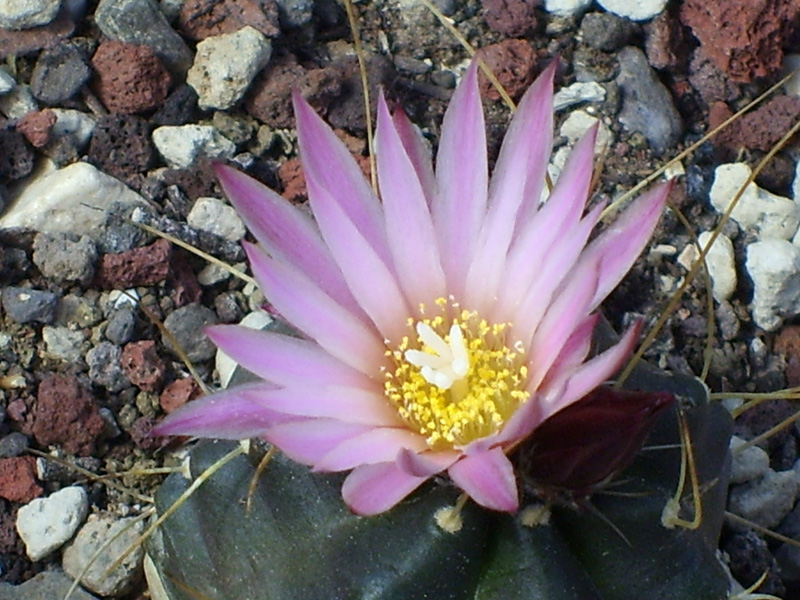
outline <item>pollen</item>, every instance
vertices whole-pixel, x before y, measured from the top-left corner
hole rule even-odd
[[[421,318],[408,320],[409,332],[396,347],[388,349],[386,353],[395,366],[385,371],[384,392],[407,425],[425,437],[429,447],[437,450],[464,446],[475,440],[491,435],[499,430],[529,396],[525,388],[528,377],[523,343],[509,339],[510,323],[492,324],[473,311],[463,310],[453,300],[439,299],[435,302],[436,316],[426,316],[425,306],[420,307]]]

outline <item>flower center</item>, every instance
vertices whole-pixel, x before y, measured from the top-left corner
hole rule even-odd
[[[386,354],[394,362],[394,369],[386,371],[384,386],[386,395],[408,426],[423,435],[431,449],[459,447],[497,432],[530,395],[525,389],[527,374],[524,358],[525,351],[521,343],[508,344],[509,323],[491,324],[472,311],[460,310],[457,304],[440,298],[435,304],[444,312],[455,316],[439,315],[431,318],[409,319],[410,334],[404,337],[398,347],[388,350]]]

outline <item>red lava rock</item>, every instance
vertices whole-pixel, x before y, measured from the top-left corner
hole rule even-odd
[[[156,352],[156,345],[152,339],[127,344],[123,349],[120,361],[123,371],[131,382],[142,390],[148,392],[156,392],[163,382],[166,366]]]
[[[75,22],[71,19],[68,8],[64,6],[59,13],[56,19],[47,25],[24,30],[14,31],[0,28],[0,59],[23,56],[47,48],[55,46],[59,41],[69,38],[75,30]]]
[[[518,98],[532,82],[535,75],[536,53],[528,41],[520,39],[508,39],[482,48],[476,53],[492,71],[511,97]],[[481,96],[494,100],[500,99],[500,94],[482,72],[479,76]]]
[[[44,446],[60,444],[67,453],[83,456],[91,455],[95,448],[97,439],[104,431],[105,423],[92,397],[86,389],[82,387],[75,376],[55,374],[39,383],[32,433],[38,443]]]
[[[2,151],[0,155],[0,181],[19,179],[29,174],[33,169],[35,158],[34,152],[23,135],[12,127],[5,127],[0,130],[0,147]]]
[[[36,482],[36,459],[32,456],[23,456],[10,458],[0,459],[0,497],[13,502],[26,503],[41,495],[44,490]]]
[[[91,61],[96,72],[95,89],[101,101],[111,112],[134,113],[151,110],[161,105],[167,96],[171,81],[171,76],[151,47],[113,41],[105,41],[100,44]]]
[[[292,90],[297,89],[300,93],[316,110],[324,115],[327,111],[329,104],[341,93],[341,75],[336,68],[325,68],[308,70],[299,64],[291,57],[274,61],[265,71],[256,78],[245,102],[245,109],[253,117],[266,124],[276,128],[294,128],[294,117],[291,99]]]
[[[483,0],[483,15],[488,26],[493,30],[510,37],[521,37],[531,32],[536,26],[534,8],[540,4],[540,0]]]
[[[49,109],[45,109],[40,111],[32,111],[27,114],[17,123],[16,127],[34,147],[40,148],[46,145],[50,138],[50,133],[53,126],[57,120],[55,113]]]
[[[160,239],[152,244],[117,254],[105,254],[101,259],[97,274],[98,285],[107,289],[123,289],[138,286],[152,285],[165,281],[170,272],[170,262],[172,253],[171,244],[166,240]]]
[[[698,49],[694,53],[690,61],[689,72],[689,81],[693,87],[700,95],[707,104],[717,101],[728,101],[736,99],[740,94],[739,86],[725,76],[715,63],[708,58]]]
[[[143,450],[156,450],[162,446],[164,438],[150,435],[150,432],[156,424],[156,420],[148,417],[139,417],[131,426],[128,432],[132,440],[137,447]]]
[[[185,260],[179,259],[172,259],[171,278],[173,290],[171,296],[173,300],[175,307],[179,308],[188,304],[200,302],[202,295],[202,289],[199,284],[194,270]]]
[[[786,375],[788,386],[793,387],[800,386],[800,326],[794,325],[788,325],[783,327],[774,340],[774,352],[785,356],[787,363]]]
[[[800,97],[781,95],[773,98],[736,120],[712,139],[713,144],[731,158],[742,148],[769,151],[774,145],[800,117]],[[711,105],[709,112],[709,127],[714,128],[733,115],[733,111],[723,102],[717,102]]]
[[[762,0],[756,3],[751,0],[728,0],[724,2],[709,2],[705,0],[685,0],[679,13],[683,23],[690,27],[695,37],[700,41],[702,53],[707,56],[734,81],[741,83],[751,82],[754,78],[767,76],[778,70],[782,64],[784,39],[788,34],[788,28],[800,13],[800,4],[795,0]]]
[[[6,409],[6,413],[9,419],[18,422],[24,422],[29,410],[27,403],[20,398],[9,403]]]
[[[0,554],[6,554],[13,553],[20,554],[24,552],[24,546],[16,530],[16,519],[17,511],[11,511],[0,514]]]
[[[645,48],[648,61],[654,68],[659,69],[680,68],[688,63],[691,45],[683,28],[675,15],[668,10],[661,13],[645,26],[646,37],[645,42]]]
[[[188,402],[202,395],[202,390],[195,380],[191,377],[187,377],[173,382],[166,386],[160,396],[159,401],[161,408],[168,414],[179,408]]]
[[[291,202],[296,203],[302,202],[307,199],[307,190],[304,176],[299,158],[291,158],[282,163],[278,169],[277,175],[283,189],[282,196]],[[367,179],[369,179],[370,167],[368,156],[356,155],[354,157],[359,166]]]
[[[248,25],[258,30],[268,37],[277,37],[280,32],[278,6],[273,0],[189,0],[182,5],[179,20],[180,30],[192,39],[199,41],[211,36],[232,33]]]

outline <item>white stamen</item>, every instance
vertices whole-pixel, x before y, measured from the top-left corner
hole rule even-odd
[[[421,375],[430,383],[444,390],[450,389],[456,381],[463,379],[469,373],[469,356],[461,328],[457,324],[453,324],[449,332],[449,344],[426,323],[418,321],[416,329],[421,341],[435,353],[427,352],[411,349],[405,351],[404,356],[409,363],[420,368]]]

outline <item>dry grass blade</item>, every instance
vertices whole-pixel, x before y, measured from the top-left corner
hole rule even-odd
[[[679,425],[681,441],[681,461],[678,485],[674,496],[668,502],[662,514],[662,524],[669,529],[680,527],[691,530],[695,530],[702,524],[703,514],[702,497],[689,427],[684,413],[680,411],[679,416]],[[693,511],[694,515],[691,521],[684,519],[679,516],[687,475],[687,471],[692,493]]]

